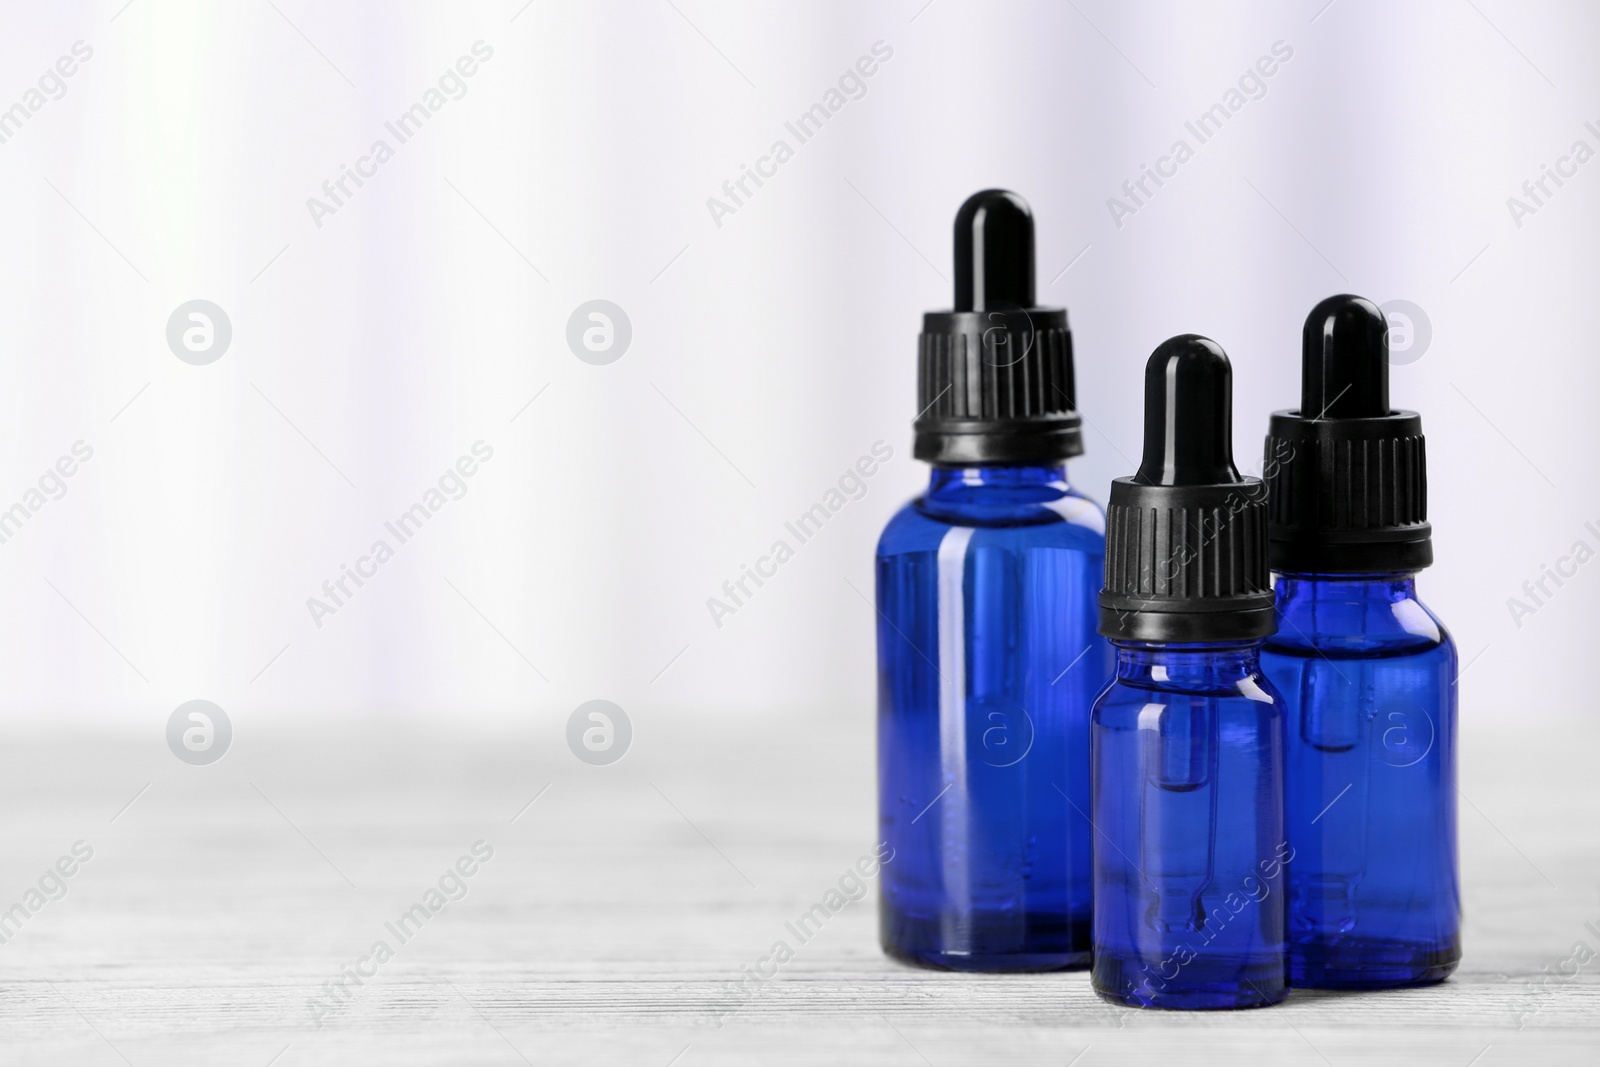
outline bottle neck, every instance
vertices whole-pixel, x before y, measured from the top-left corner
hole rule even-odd
[[[1128,641],[1113,641],[1117,654],[1117,679],[1124,682],[1199,690],[1234,689],[1237,681],[1259,673],[1259,654],[1263,640],[1208,644],[1156,644]]]

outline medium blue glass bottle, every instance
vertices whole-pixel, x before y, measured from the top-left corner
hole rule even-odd
[[[1372,988],[1435,983],[1453,972],[1460,958],[1459,891],[1455,844],[1456,650],[1442,623],[1417,600],[1413,574],[1354,576],[1282,575],[1277,583],[1280,629],[1261,656],[1264,669],[1286,696],[1289,716],[1289,837],[1298,854],[1291,876],[1291,980],[1296,985],[1323,988]]]
[[[1282,699],[1259,669],[1260,647],[1275,624],[1265,555],[1266,509],[1263,483],[1240,476],[1231,459],[1231,372],[1226,356],[1211,340],[1187,334],[1162,344],[1146,366],[1144,455],[1137,474],[1114,481],[1108,513],[1105,587],[1099,599],[1101,632],[1116,645],[1116,675],[1094,705],[1091,727],[1094,842],[1093,989],[1106,998],[1141,1008],[1208,1009],[1259,1007],[1279,1002],[1287,994],[1286,869],[1294,856],[1284,828],[1284,716]]]
[[[1319,304],[1305,324],[1302,407],[1273,415],[1266,466],[1272,490],[1271,567],[1278,572],[1279,629],[1262,654],[1263,667],[1285,695],[1288,709],[1289,836],[1297,855],[1290,876],[1290,960],[1292,983],[1317,988],[1376,988],[1436,983],[1452,973],[1460,958],[1460,897],[1456,845],[1457,653],[1445,627],[1416,597],[1415,573],[1432,559],[1420,417],[1388,408],[1386,320],[1376,305],[1355,296],[1338,296]]]
[[[888,955],[919,965],[978,971],[1044,970],[1088,966],[1091,905],[1087,722],[1090,703],[1110,671],[1109,645],[1095,633],[1095,598],[1102,567],[1104,519],[1099,507],[1067,484],[1064,459],[1082,452],[1065,311],[1033,307],[1032,221],[1021,198],[993,189],[970,198],[956,217],[956,310],[926,315],[921,343],[915,455],[933,464],[928,490],[893,517],[879,541],[876,567],[879,679],[878,751],[881,837],[894,851],[881,870],[881,940]]]

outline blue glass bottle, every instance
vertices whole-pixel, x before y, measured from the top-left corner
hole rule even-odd
[[[1456,848],[1456,650],[1441,622],[1416,599],[1414,574],[1355,576],[1282,575],[1276,585],[1281,626],[1262,654],[1262,666],[1288,701],[1289,838],[1298,852],[1290,877],[1290,955],[1292,984],[1320,988],[1373,988],[1438,982],[1453,972],[1460,958],[1460,911]]]
[[[1089,707],[1110,671],[1109,645],[1095,633],[1094,597],[1103,570],[1104,526],[1100,508],[1068,485],[1062,464],[933,469],[927,492],[900,511],[884,530],[877,553],[880,823],[896,859],[882,867],[881,935],[886,952],[913,963],[971,970],[1036,970],[1087,966],[1091,915],[1088,726]]]
[[[1426,466],[1420,416],[1389,408],[1387,321],[1379,308],[1362,298],[1344,295],[1321,302],[1305,320],[1301,409],[1273,414],[1265,464],[1271,489],[1270,560],[1278,579],[1279,628],[1262,655],[1264,669],[1286,696],[1288,710],[1289,834],[1296,856],[1290,875],[1290,964],[1293,984],[1321,988],[1376,988],[1436,983],[1453,972],[1461,956],[1456,796],[1456,650],[1442,623],[1416,598],[1415,573],[1432,562],[1431,527],[1426,519]]]
[[[970,197],[955,217],[955,310],[926,314],[920,342],[915,456],[933,465],[928,490],[891,519],[878,545],[876,577],[879,684],[878,745],[880,832],[894,854],[881,868],[881,940],[888,955],[919,965],[981,971],[1040,970],[1087,966],[1091,909],[1087,722],[1090,703],[1110,672],[1109,645],[1095,633],[1095,604],[1104,547],[1102,510],[1067,484],[1064,461],[1082,452],[1080,418],[1074,407],[1071,338],[1064,310],[1034,307],[1033,224],[1025,202],[1012,193],[992,189]]]
[[[1275,1004],[1287,995],[1286,868],[1294,856],[1284,828],[1284,715],[1282,699],[1259,669],[1260,647],[1275,625],[1265,552],[1267,516],[1263,484],[1239,474],[1231,458],[1231,370],[1225,353],[1209,339],[1186,334],[1160,345],[1146,366],[1144,455],[1137,474],[1114,481],[1107,518],[1107,550],[1099,629],[1116,645],[1116,675],[1094,704],[1091,724],[1094,843],[1093,988],[1104,997],[1132,1006],[1180,1009],[1246,1008]]]
[[[1282,701],[1261,674],[1258,640],[1214,645],[1118,642],[1116,678],[1094,707],[1095,821],[1103,837],[1097,844],[1094,984],[1098,990],[1132,1006],[1191,1009],[1248,1007],[1274,1003],[1286,994],[1284,955],[1285,865],[1293,857],[1283,825]]]

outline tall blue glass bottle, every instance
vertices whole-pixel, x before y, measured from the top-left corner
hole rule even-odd
[[[1423,436],[1418,415],[1389,409],[1386,320],[1378,307],[1359,297],[1338,295],[1316,306],[1304,325],[1302,408],[1273,415],[1265,471],[1272,489],[1270,558],[1278,580],[1279,629],[1262,654],[1263,668],[1284,693],[1288,704],[1289,836],[1296,853],[1290,881],[1290,959],[1293,984],[1324,988],[1376,988],[1440,982],[1454,970],[1460,958],[1460,901],[1456,845],[1456,649],[1444,627],[1416,596],[1415,573],[1432,561]]]
[[[956,217],[956,310],[926,315],[921,341],[915,455],[933,465],[928,489],[891,519],[879,543],[876,568],[879,675],[878,757],[881,836],[894,851],[881,870],[881,940],[891,957],[926,966],[985,971],[1040,970],[1088,966],[1091,905],[1087,722],[1090,704],[1109,672],[1109,646],[1096,634],[1094,598],[1102,567],[1104,519],[1099,507],[1067,484],[1064,460],[1082,453],[1079,417],[1074,409],[1071,340],[1064,310],[1033,307],[1033,220],[1016,194],[991,189],[967,200]]]
[[[1294,855],[1284,829],[1284,717],[1282,700],[1259,668],[1260,647],[1274,627],[1273,596],[1267,573],[1265,488],[1259,480],[1240,476],[1231,457],[1231,370],[1225,353],[1207,338],[1185,334],[1158,347],[1146,367],[1144,453],[1138,473],[1114,481],[1108,512],[1105,583],[1099,599],[1100,630],[1117,647],[1116,675],[1095,703],[1091,722],[1094,841],[1093,988],[1104,997],[1132,1006],[1183,1009],[1245,1008],[1275,1004],[1287,994],[1286,870]]]

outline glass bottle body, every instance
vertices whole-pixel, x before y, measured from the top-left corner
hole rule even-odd
[[[1104,519],[1100,507],[1068,486],[1063,466],[934,468],[928,491],[899,512],[881,535],[876,562],[879,682],[878,755],[881,838],[894,849],[881,874],[880,936],[886,953],[910,963],[964,970],[1044,970],[1087,966],[1091,901],[1089,858],[1088,717],[1093,698],[1110,673],[1110,645],[1096,633],[1096,599],[1103,571]]]
[[[1288,712],[1289,836],[1297,856],[1290,875],[1290,953],[1293,984],[1322,988],[1377,988],[1435,983],[1449,976],[1460,959],[1460,902],[1456,831],[1457,657],[1453,642],[1439,621],[1417,600],[1412,574],[1355,576],[1283,575],[1277,583],[1280,630],[1263,649],[1262,666],[1284,695]]]
[[[1284,714],[1282,701],[1260,670],[1257,641],[1218,645],[1158,645],[1117,642],[1117,675],[1095,703],[1091,727],[1095,829],[1094,860],[1093,986],[1102,996],[1131,1006],[1185,1009],[1245,1008],[1277,1003],[1287,994],[1287,870],[1294,855],[1284,829]]]

